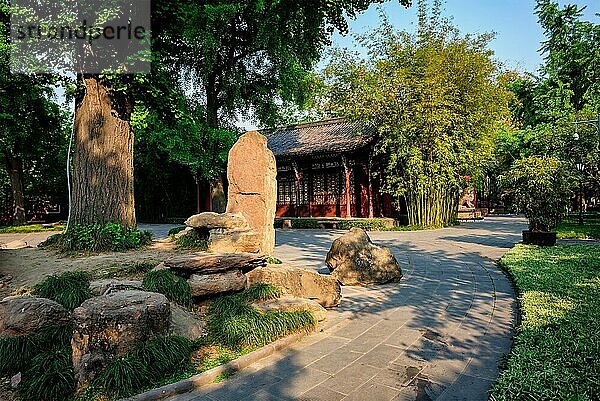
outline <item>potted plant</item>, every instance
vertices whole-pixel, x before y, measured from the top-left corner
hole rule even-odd
[[[515,162],[507,175],[505,185],[514,205],[518,212],[523,213],[529,222],[529,230],[523,231],[523,243],[544,246],[553,246],[556,242],[556,232],[551,232],[559,223],[565,214],[569,203],[571,182],[569,170],[564,162],[552,157],[527,157]]]

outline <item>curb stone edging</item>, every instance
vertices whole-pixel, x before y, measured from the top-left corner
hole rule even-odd
[[[176,395],[186,393],[212,383],[220,375],[227,372],[234,373],[242,370],[258,361],[271,355],[298,342],[303,338],[309,335],[313,331],[303,331],[280,339],[249,353],[227,363],[216,367],[183,380],[150,390],[140,394],[121,400],[122,401],[156,401],[165,399]]]

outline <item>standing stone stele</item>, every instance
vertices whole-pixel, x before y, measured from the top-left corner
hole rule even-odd
[[[277,186],[276,176],[277,172],[275,158],[272,152],[268,149],[266,137],[255,131],[244,133],[229,152],[227,169],[228,187],[227,213],[242,213],[253,230],[258,234],[259,248],[259,253],[273,255],[275,242],[274,220],[276,208]]]

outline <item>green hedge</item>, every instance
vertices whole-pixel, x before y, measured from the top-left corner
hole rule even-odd
[[[390,229],[390,219],[372,218],[374,219],[334,219],[302,218],[290,218],[288,219],[280,218],[275,221],[275,228],[283,228],[283,220],[289,220],[293,229],[318,229],[325,225],[335,224],[336,229],[348,230],[354,227],[362,228],[367,231],[381,231]]]

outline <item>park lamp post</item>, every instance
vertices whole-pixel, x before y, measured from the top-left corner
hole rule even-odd
[[[576,164],[576,169],[580,172],[579,183],[579,212],[578,223],[579,225],[583,225],[583,195],[584,197],[583,188],[583,173],[585,169],[585,166],[582,161],[578,161]]]
[[[585,120],[575,121],[573,122],[575,131],[573,136],[575,140],[579,140],[579,136],[578,131],[577,129],[579,125],[583,124],[592,125],[597,130],[599,137],[600,135],[600,113],[597,120]]]

